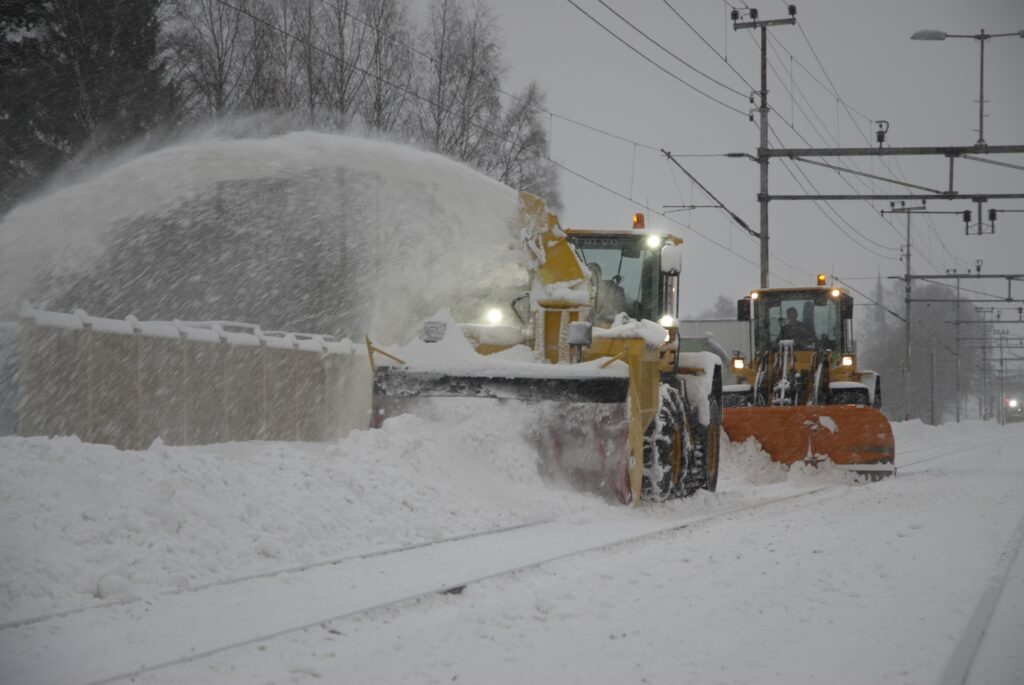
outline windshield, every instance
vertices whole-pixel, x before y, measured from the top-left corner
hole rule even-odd
[[[802,350],[825,349],[840,350],[842,341],[842,324],[839,298],[832,298],[827,291],[819,292],[802,292],[762,293],[760,299],[755,302],[755,345],[758,353],[777,348],[779,340],[793,340],[795,349]]]
[[[577,236],[569,238],[576,248],[580,258],[592,272],[596,288],[594,319],[596,324],[610,324],[618,313],[625,312],[632,318],[656,320],[660,314],[658,280],[660,272],[660,249],[648,247],[644,236]]]

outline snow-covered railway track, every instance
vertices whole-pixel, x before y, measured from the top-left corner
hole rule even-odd
[[[906,469],[911,468],[946,457],[974,451],[981,447],[1021,439],[1020,433],[1010,435],[1004,435],[980,442],[973,440],[957,442],[950,445],[929,446],[903,451],[897,449],[896,460],[899,472],[903,473]],[[920,455],[924,453],[930,456],[915,456],[909,461],[903,461],[909,454]]]
[[[672,518],[635,515],[627,511],[583,523],[571,521],[549,521],[469,534],[449,539],[396,548],[371,550],[344,558],[222,581],[183,592],[168,593],[129,603],[86,608],[0,627],[0,684],[112,683],[301,632],[325,623],[397,609],[438,593],[457,592],[467,585],[520,572],[554,562],[629,544],[642,544],[747,511],[801,499],[811,506],[847,491],[846,486],[826,485],[793,495],[760,499],[739,505]],[[962,447],[962,443],[943,446],[942,451],[906,465],[913,465],[1017,437],[1007,436]],[[979,608],[981,632],[991,615],[992,598],[987,613]],[[976,651],[981,633],[974,631],[975,640],[964,639]],[[1000,588],[1008,576],[998,573]],[[918,449],[922,457],[933,450]]]
[[[167,596],[194,592],[261,579],[302,572],[321,567],[341,564],[358,559],[364,559],[401,553],[425,547],[532,527],[550,522],[545,520],[470,532],[439,539],[427,540],[406,545],[379,548],[348,554],[338,557],[302,565],[272,569],[265,571],[161,592],[157,596]],[[93,604],[37,616],[0,623],[0,631],[86,612],[152,600],[153,596],[145,598],[134,598]]]
[[[125,680],[153,671],[294,633],[325,623],[398,606],[440,593],[457,592],[470,584],[531,569],[547,563],[670,534],[742,512],[802,498],[827,497],[842,490],[841,486],[828,485],[795,494],[751,502],[706,514],[669,520],[624,516],[582,524],[575,522],[549,522],[396,551],[311,567],[303,571],[262,576],[185,593],[163,595],[128,604],[100,607],[0,630],[0,684],[98,684]]]
[[[1024,545],[1024,518],[1022,518],[998,560],[993,574],[979,600],[966,626],[962,631],[938,685],[962,685],[970,682],[969,677],[975,661],[982,647],[983,639],[996,611],[998,604]],[[1017,579],[1022,575],[1019,569]]]

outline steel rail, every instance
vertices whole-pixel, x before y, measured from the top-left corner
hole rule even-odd
[[[209,588],[228,586],[253,580],[303,572],[317,568],[345,563],[349,561],[397,554],[436,545],[509,532],[550,523],[551,519],[521,523],[515,525],[470,532],[450,537],[424,541],[407,545],[369,550],[302,565],[273,569],[263,572],[213,581],[201,584],[159,592],[149,596],[94,604],[8,622],[0,624],[0,631],[91,611],[127,605],[145,601],[151,601],[155,598],[202,591]]]
[[[306,630],[330,622],[343,620],[400,606],[441,594],[458,594],[469,585],[511,575],[566,559],[658,537],[699,526],[735,514],[828,492],[843,487],[835,484],[830,484],[792,495],[777,497],[727,509],[714,514],[671,523],[641,534],[627,536],[563,554],[556,554],[541,560],[507,567],[502,570],[477,576],[469,575],[443,584],[426,591],[401,596],[340,614],[317,618],[313,621],[237,641],[200,652],[193,652],[177,658],[144,666],[90,682],[87,685],[101,685],[133,679],[144,674],[177,665],[192,662],[218,654]]]

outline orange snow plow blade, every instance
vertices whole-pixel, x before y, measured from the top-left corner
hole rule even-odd
[[[724,410],[723,427],[732,442],[742,442],[753,436],[774,461],[790,464],[800,461],[816,464],[827,459],[837,465],[860,473],[873,480],[896,474],[895,443],[891,427],[885,416],[876,409],[860,406],[835,406],[760,407],[728,408]]]

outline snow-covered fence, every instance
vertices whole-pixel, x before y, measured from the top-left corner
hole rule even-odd
[[[365,427],[370,390],[369,369],[365,349],[346,340],[337,341],[325,336],[260,331],[258,326],[221,322],[142,322],[130,316],[125,321],[92,317],[80,309],[73,314],[46,312],[23,305],[20,325],[19,433],[23,435],[77,435],[84,441],[105,443],[124,448],[144,448],[158,437],[167,444],[198,444],[252,439],[324,441],[355,427]]]

